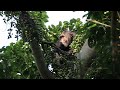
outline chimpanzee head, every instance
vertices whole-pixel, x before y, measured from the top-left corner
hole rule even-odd
[[[68,47],[72,42],[73,38],[75,35],[75,33],[74,32],[65,30],[65,32],[64,30],[60,36],[59,42],[60,42],[66,47]]]
[[[68,51],[67,52],[71,51],[70,46],[71,42],[72,44],[73,38],[75,35],[75,33],[74,32],[65,30],[65,31],[62,32],[59,38],[59,40],[54,44],[58,47],[53,50],[58,53],[61,52],[58,50],[60,49],[64,51]],[[59,49],[58,49],[58,48],[59,48]]]

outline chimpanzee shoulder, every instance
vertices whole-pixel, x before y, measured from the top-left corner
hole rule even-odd
[[[70,50],[70,46],[66,47],[62,44],[63,43],[58,41],[56,44],[56,46],[60,49],[64,51],[69,51]]]

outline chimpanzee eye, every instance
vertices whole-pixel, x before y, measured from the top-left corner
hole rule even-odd
[[[60,38],[63,38],[65,36],[61,35]]]

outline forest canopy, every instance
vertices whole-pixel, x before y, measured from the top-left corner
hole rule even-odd
[[[8,31],[8,39],[12,38],[12,32],[16,31],[16,33],[15,37],[17,41],[16,43],[12,43],[8,46],[0,48],[0,78],[3,79],[59,79],[119,79],[120,77],[120,67],[119,63],[120,53],[120,12],[118,11],[87,11],[89,12],[82,17],[87,17],[86,21],[88,21],[86,23],[82,23],[82,22],[79,17],[78,19],[71,18],[71,20],[62,22],[60,21],[58,25],[53,25],[53,24],[47,27],[46,27],[45,23],[48,22],[48,16],[46,12],[47,11],[0,11],[0,16],[5,16],[4,20],[5,24],[6,22],[10,22],[11,26],[7,31]],[[55,42],[56,43],[61,37],[61,33],[65,30],[69,30],[73,32],[75,32],[75,37],[73,39],[72,44],[71,42],[70,47],[72,50],[72,54],[67,54],[69,53],[65,52],[59,48],[57,49],[61,52],[56,58],[56,53],[54,52],[54,48],[56,48]],[[50,71],[49,67],[53,67]],[[13,27],[15,28],[17,29],[13,29]]]

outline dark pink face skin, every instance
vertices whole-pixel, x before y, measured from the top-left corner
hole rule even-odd
[[[62,42],[62,44],[66,47],[68,47],[72,42],[73,38],[75,35],[75,33],[70,31],[63,31],[60,37],[60,42]]]

